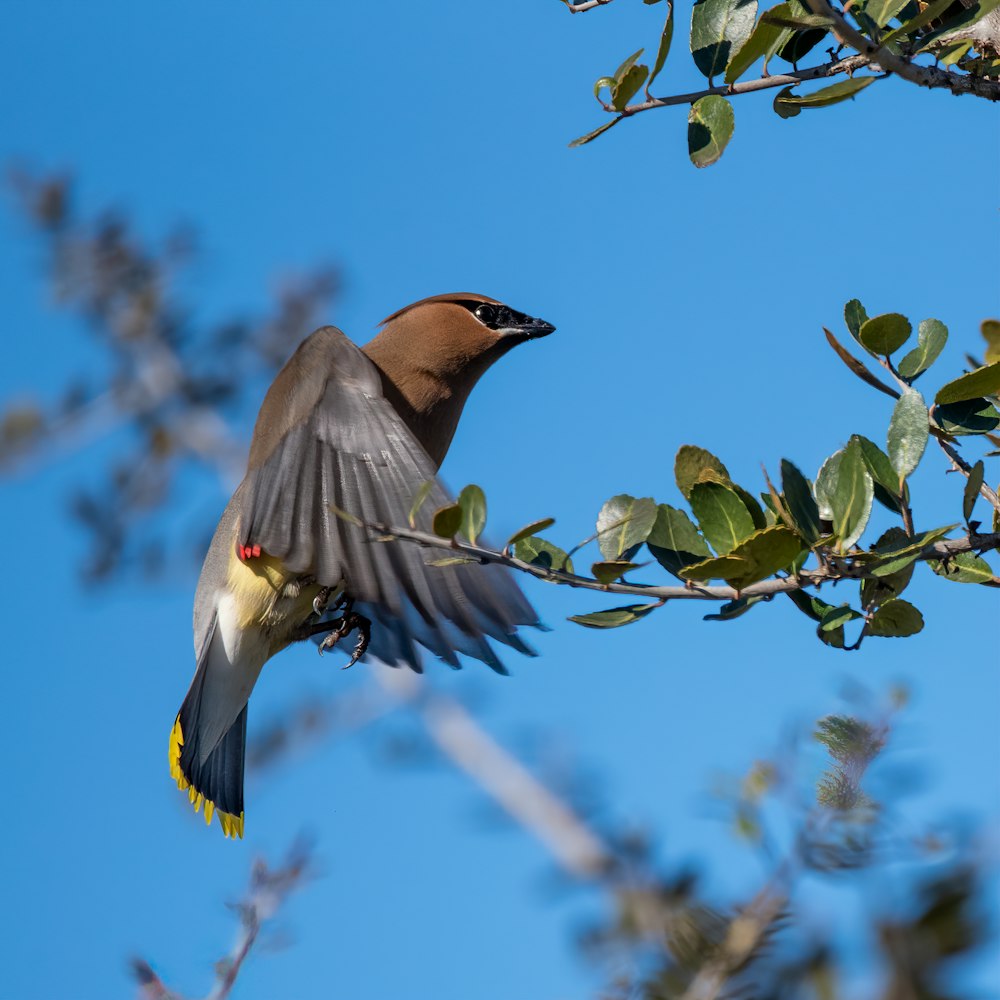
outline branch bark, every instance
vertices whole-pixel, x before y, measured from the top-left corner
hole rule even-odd
[[[495,563],[551,583],[607,593],[642,597],[662,601],[687,600],[731,601],[739,598],[768,597],[847,579],[864,579],[875,575],[862,564],[851,562],[850,553],[837,558],[837,563],[844,565],[841,571],[832,564],[821,570],[799,572],[798,576],[780,577],[754,583],[739,591],[727,585],[706,585],[698,584],[666,586],[623,583],[604,584],[596,579],[529,563],[505,552],[489,549],[457,539],[447,539],[425,532],[378,523],[370,523],[365,526],[374,533],[372,544],[406,541],[425,547],[438,549],[482,563]],[[962,553],[989,551],[1000,548],[1000,532],[945,540],[927,546],[916,556],[916,561],[946,560]]]
[[[896,54],[890,50],[877,44],[849,24],[843,14],[832,7],[828,0],[805,0],[806,4],[814,14],[829,18],[833,23],[832,31],[837,40],[853,49],[884,70],[918,85],[933,89],[947,89],[956,95],[971,94],[993,101],[1000,101],[1000,80],[993,80],[968,74],[959,74],[931,66],[926,66],[913,62],[912,58]]]

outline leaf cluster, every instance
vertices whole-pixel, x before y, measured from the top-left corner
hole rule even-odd
[[[775,60],[790,65],[781,82],[788,81],[773,100],[773,111],[783,119],[795,118],[804,111],[826,108],[851,100],[883,76],[870,53],[884,50],[908,59],[930,53],[954,75],[1000,78],[1000,40],[981,30],[981,22],[992,14],[1000,0],[979,0],[967,6],[950,0],[938,0],[926,5],[909,0],[860,0],[846,6],[841,16],[850,16],[866,43],[856,58],[842,58],[831,18],[814,13],[804,0],[784,0],[759,13],[757,0],[696,0],[692,8],[688,45],[693,62],[708,82],[705,93],[676,98],[654,98],[649,90],[664,68],[673,46],[675,6],[668,0],[652,67],[639,61],[645,49],[639,49],[624,60],[613,74],[599,77],[592,90],[605,111],[615,116],[569,144],[574,147],[588,144],[628,116],[656,107],[688,102],[688,153],[695,167],[706,167],[718,161],[735,131],[735,115],[729,96],[764,88],[746,85],[751,68],[758,67],[760,77],[769,77]],[[799,73],[799,63],[816,49],[829,51],[830,59]],[[848,77],[803,94],[798,91],[803,83],[839,75]],[[645,100],[633,101],[644,86]]]

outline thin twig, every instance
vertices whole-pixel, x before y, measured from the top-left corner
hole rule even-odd
[[[612,2],[612,0],[582,0],[578,3],[572,3],[567,0],[562,0],[569,12],[573,14],[584,12],[600,6],[606,5]]]
[[[864,564],[850,562],[852,554],[846,553],[837,560],[842,569],[800,571],[798,575],[764,580],[739,590],[728,586],[693,584],[689,586],[666,586],[620,583],[604,584],[595,579],[530,563],[500,551],[489,549],[460,540],[443,538],[426,532],[371,522],[367,527],[378,538],[390,543],[394,540],[410,541],[424,547],[440,549],[483,563],[495,563],[548,582],[583,589],[648,598],[665,602],[671,600],[696,600],[731,601],[739,598],[768,597],[846,579],[864,579],[875,574]],[[963,553],[988,551],[1000,547],[1000,533],[972,534],[965,537],[940,541],[927,546],[915,557],[915,561],[948,559]]]
[[[968,478],[972,471],[971,467],[951,444],[940,437],[937,437],[938,444],[951,460],[954,468]],[[984,482],[980,488],[980,493],[993,507],[996,511],[1000,512],[1000,495]]]
[[[803,82],[844,74],[851,74],[868,66],[870,61],[866,56],[855,55],[803,70],[797,70],[790,73],[764,76],[758,79],[711,87],[699,91],[660,98],[652,98],[636,104],[625,106],[619,117],[628,117],[641,112],[659,108],[693,103],[703,97],[713,95],[733,96],[778,87],[793,87]]]

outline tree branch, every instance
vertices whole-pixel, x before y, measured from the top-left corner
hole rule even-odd
[[[652,98],[636,104],[626,106],[617,117],[625,118],[641,112],[659,108],[693,103],[703,97],[713,95],[731,96],[779,87],[793,87],[803,82],[844,74],[851,74],[870,65],[871,59],[862,55],[854,55],[846,58],[834,60],[818,66],[783,74],[764,76],[758,79],[711,87],[698,91],[661,98]]]
[[[498,564],[547,582],[606,593],[636,596],[662,601],[681,600],[731,601],[740,598],[768,597],[846,579],[860,580],[874,576],[870,566],[852,561],[850,552],[836,558],[836,564],[819,570],[799,572],[798,576],[779,577],[752,584],[739,591],[727,585],[707,585],[697,584],[668,586],[622,583],[605,584],[596,579],[527,562],[508,554],[456,539],[449,539],[425,532],[377,523],[364,525],[376,535],[370,541],[389,543],[398,540],[413,542],[423,547],[440,549],[476,562]],[[987,551],[1000,548],[1000,533],[983,534],[973,533],[965,537],[940,541],[927,546],[916,555],[916,561],[946,560],[962,553]]]
[[[951,460],[955,469],[960,471],[967,479],[972,472],[972,468],[951,444],[940,437],[937,437],[938,444]],[[1000,495],[984,482],[980,488],[980,493],[993,507],[996,511],[1000,512]]]
[[[855,50],[872,64],[876,64],[887,72],[895,74],[908,81],[932,89],[947,89],[956,95],[971,94],[993,101],[1000,101],[1000,80],[993,80],[968,74],[958,74],[935,67],[917,64],[909,57],[899,55],[877,44],[849,24],[843,14],[832,7],[828,0],[804,0],[814,14],[828,18],[833,22],[832,31],[837,40]]]

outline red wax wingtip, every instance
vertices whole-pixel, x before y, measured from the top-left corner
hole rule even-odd
[[[252,551],[252,555],[255,559],[261,555],[261,545],[254,545]]]
[[[236,548],[237,550],[238,557],[241,561],[245,561],[247,554],[245,547],[241,544],[237,544]]]

